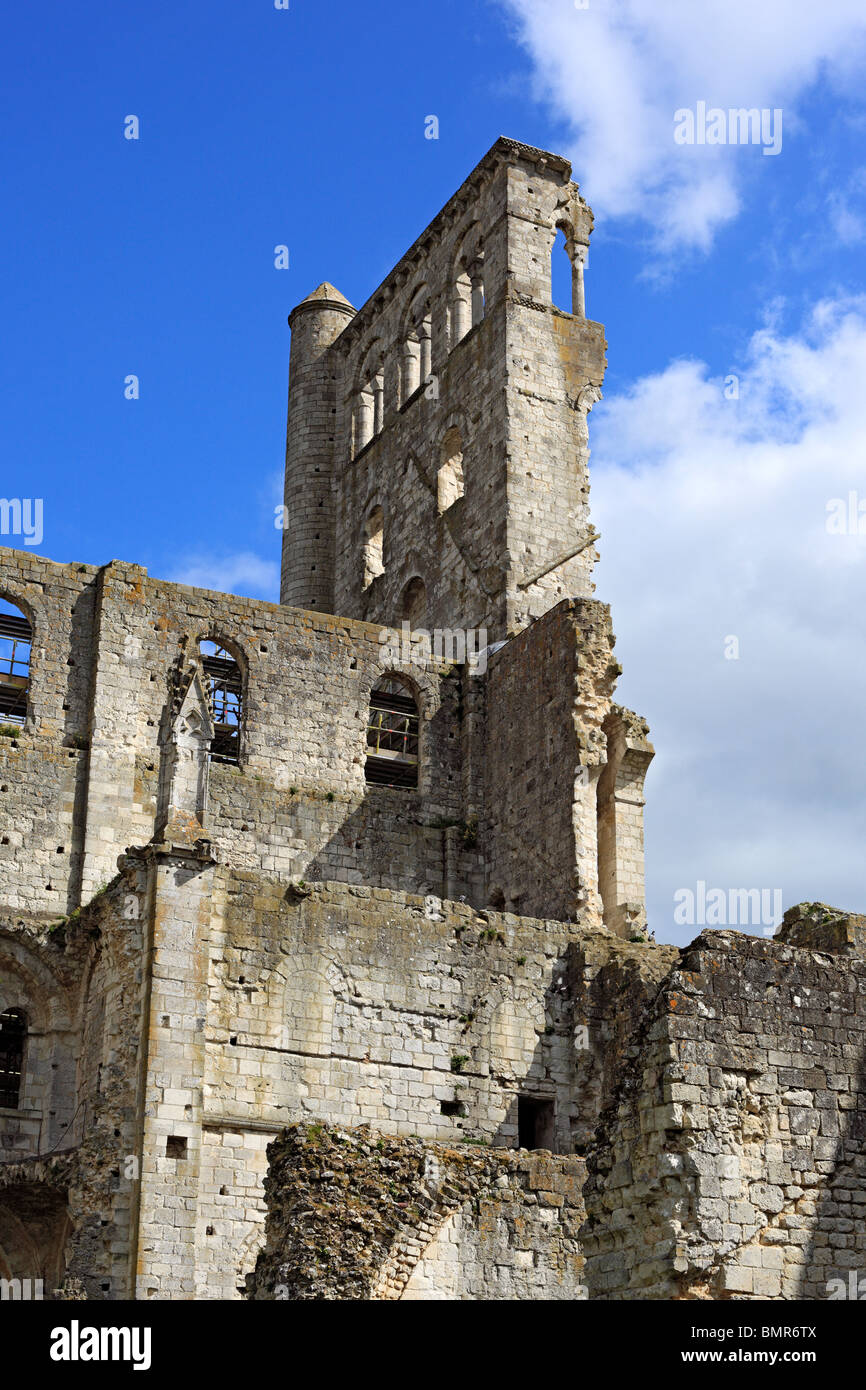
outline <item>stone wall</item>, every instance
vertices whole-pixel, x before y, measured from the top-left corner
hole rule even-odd
[[[644,881],[644,778],[654,754],[646,721],[631,711],[612,705],[605,718],[603,726],[607,744],[606,761],[600,771],[597,786],[597,818],[599,885],[605,921],[612,929],[628,937],[642,932],[646,924]]]
[[[51,928],[26,917],[7,920],[0,935],[0,971],[7,997],[26,1001],[33,1029],[24,1108],[0,1116],[0,1271],[4,1277],[43,1278],[51,1289],[71,1280],[94,1298],[239,1298],[267,1235],[253,1288],[255,1298],[825,1299],[849,1297],[866,1273],[866,1071],[866,921],[813,903],[790,911],[774,941],[730,931],[705,931],[684,951],[625,941],[591,922],[541,921],[363,886],[291,883],[217,864],[203,840],[193,848],[155,843],[128,854],[115,881],[86,908]],[[549,1153],[519,1150],[519,1098],[550,1104]],[[40,1128],[31,1142],[25,1125],[32,1109]]]
[[[550,1146],[565,1156],[585,1147],[674,951],[622,942],[598,926],[539,921],[366,887],[291,884],[215,864],[204,841],[193,850],[154,844],[128,854],[118,882],[100,897],[100,940],[142,942],[150,986],[146,999],[124,988],[125,1037],[142,1037],[135,1143],[116,1137],[137,1158],[135,1287],[139,1298],[238,1297],[263,1235],[266,1146],[286,1124],[372,1125],[392,1135],[482,1149],[514,1149],[518,1141],[519,1096],[550,1106]],[[101,977],[89,1004],[98,1037],[106,1038],[99,1002],[104,996],[111,1018],[120,1006],[117,986]],[[95,1075],[93,1046],[85,1043],[84,1085],[104,1092],[104,1074]],[[488,1258],[476,1255],[477,1290]],[[459,1227],[471,1244],[471,1224]]]
[[[145,987],[140,914],[132,910],[132,884],[122,877],[87,908],[49,927],[35,920],[17,919],[0,923],[0,993],[27,1008],[28,1024],[21,1109],[0,1112],[0,1141],[6,1161],[0,1163],[0,1263],[21,1278],[42,1278],[48,1292],[65,1279],[77,1280],[89,1298],[130,1298],[136,1234],[140,1150],[140,1082],[142,998]],[[33,1112],[39,1121],[31,1137],[23,1124]],[[25,1143],[15,1142],[23,1127]]]
[[[603,1119],[598,1144],[590,1155],[584,1244],[589,1298],[714,1298],[826,1299],[848,1284],[850,1271],[866,1272],[866,1127],[862,1121],[866,1097],[866,962],[853,951],[864,923],[819,906],[789,912],[774,941],[730,931],[704,931],[686,951],[661,992],[646,1027],[641,1053],[624,1074],[620,1094]]]
[[[5,817],[0,838],[0,903],[52,917],[67,913],[114,878],[119,853],[152,837],[163,752],[161,729],[180,677],[197,655],[201,638],[226,643],[244,673],[244,711],[239,766],[215,765],[210,776],[210,833],[225,863],[286,878],[363,883],[388,889],[513,904],[526,915],[572,916],[588,901],[598,913],[595,780],[607,754],[603,725],[616,675],[607,609],[591,600],[567,601],[495,654],[485,675],[413,649],[403,660],[401,636],[370,625],[152,580],[141,567],[113,563],[101,570],[56,565],[20,551],[0,551],[0,589],[29,613],[34,629],[29,723],[17,739],[0,738],[0,797]],[[370,786],[363,778],[370,690],[386,670],[408,677],[420,708],[420,775],[418,790]]]
[[[516,1143],[516,1094],[537,1092],[556,1101],[555,1147],[570,1150],[573,1129],[590,1119],[596,1103],[584,1091],[602,1092],[618,1057],[611,1040],[637,1017],[673,956],[672,949],[632,946],[591,925],[541,921],[373,889],[332,884],[288,888],[258,875],[216,871],[210,942],[208,1120],[225,1125],[231,1120],[269,1121],[276,1131],[287,1119],[308,1115],[343,1124],[368,1123],[447,1142],[454,1134],[506,1145]],[[613,998],[630,1003],[617,1019]],[[592,1068],[600,1069],[595,1088],[586,1084]]]
[[[326,884],[286,889],[255,874],[216,874],[210,948],[211,963],[195,1262],[200,1296],[234,1296],[263,1227],[262,1188],[266,1143],[292,1121],[349,1127],[365,1123],[385,1133],[437,1142],[512,1149],[518,1142],[518,1096],[552,1103],[551,1145],[565,1155],[585,1146],[631,1048],[639,1022],[676,952],[618,941],[603,929],[527,919],[374,889]]]
[[[179,668],[195,654],[199,639],[215,635],[236,650],[245,676],[245,711],[240,767],[217,767],[212,780],[212,816],[217,842],[232,862],[290,875],[382,882],[390,886],[442,890],[444,866],[443,824],[465,819],[461,796],[460,672],[442,673],[441,663],[414,660],[406,670],[417,691],[421,710],[421,784],[417,793],[367,786],[363,778],[369,689],[389,664],[376,627],[150,580],[142,569],[115,563],[100,572],[56,565],[20,551],[0,552],[0,590],[29,614],[34,629],[29,722],[18,739],[0,738],[0,797],[4,812],[0,849],[2,903],[52,916],[67,912],[114,877],[119,852],[152,836],[160,761],[159,728]],[[453,872],[455,892],[484,893],[478,851],[461,843]],[[73,626],[68,610],[87,579],[91,587],[85,613]],[[71,672],[88,697],[73,700],[60,678]]]
[[[603,723],[619,668],[613,658],[609,610],[591,599],[563,603],[493,656],[488,683],[488,740],[498,753],[490,769],[491,807],[489,878],[493,900],[525,916],[547,913],[566,920],[585,912],[587,920],[600,921],[596,784],[607,755]],[[539,829],[531,844],[526,847],[525,826],[530,823]]]
[[[249,1280],[250,1296],[258,1300],[568,1299],[582,1298],[580,1251],[576,1240],[583,1213],[580,1195],[584,1164],[580,1158],[428,1145],[416,1138],[396,1138],[368,1130],[304,1124],[291,1126],[267,1149],[270,1165],[265,1184],[268,1206],[266,1243]]]

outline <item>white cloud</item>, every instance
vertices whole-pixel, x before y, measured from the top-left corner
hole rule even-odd
[[[612,605],[618,656],[625,668],[617,697],[649,718],[658,756],[648,776],[647,847],[651,920],[660,939],[687,940],[695,930],[673,928],[673,893],[700,880],[721,888],[783,888],[785,904],[814,898],[855,910],[866,910],[863,846],[866,826],[866,517],[863,535],[828,533],[828,502],[855,494],[866,505],[866,300],[822,300],[796,332],[783,334],[777,310],[748,343],[738,366],[739,399],[726,399],[724,376],[714,380],[704,362],[678,361],[592,412],[593,509],[602,537],[597,596]],[[725,659],[725,638],[739,639],[739,660]]]
[[[839,242],[847,246],[858,244],[866,238],[866,220],[864,220],[864,194],[866,194],[866,169],[860,167],[851,175],[844,188],[833,188],[828,199],[828,209],[833,232]]]
[[[500,0],[517,22],[519,37],[533,60],[537,92],[574,133],[573,161],[584,192],[596,208],[609,216],[638,216],[650,223],[655,241],[670,250],[680,247],[708,249],[716,229],[738,213],[744,168],[774,163],[752,148],[674,144],[674,112],[702,101],[723,108],[782,108],[785,141],[797,125],[797,101],[820,76],[846,91],[853,103],[862,102],[857,75],[866,45],[866,11],[861,0],[762,0],[606,0],[591,0],[583,10],[570,0]]]
[[[274,602],[279,599],[279,564],[277,560],[267,561],[251,552],[237,552],[223,556],[196,554],[185,557],[168,577],[173,582],[234,594],[239,594]]]

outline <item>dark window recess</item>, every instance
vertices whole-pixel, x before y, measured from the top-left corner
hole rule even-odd
[[[26,724],[27,706],[30,679],[30,666],[32,631],[29,619],[0,599],[0,723]]]
[[[465,1115],[465,1108],[462,1102],[457,1100],[449,1101],[444,1100],[440,1102],[440,1111],[443,1116],[458,1117]]]
[[[550,1100],[520,1096],[518,1100],[518,1147],[525,1149],[542,1149],[553,1150],[554,1128],[554,1102]]]
[[[419,714],[417,704],[408,683],[397,677],[391,676],[380,681],[371,693],[367,735],[367,755],[365,767],[365,775],[367,783],[397,787],[418,787]]]
[[[210,752],[211,760],[236,765],[239,760],[240,734],[242,719],[242,673],[236,661],[227,650],[210,641],[201,642],[202,666],[209,684],[215,733]]]
[[[187,1138],[184,1136],[167,1136],[166,1141],[166,1157],[174,1159],[186,1159],[187,1155]]]
[[[21,1009],[11,1008],[0,1014],[0,1107],[18,1109],[19,1103],[25,1042],[27,1029],[27,1021],[25,1013]]]

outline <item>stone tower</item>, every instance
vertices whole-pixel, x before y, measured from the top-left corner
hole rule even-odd
[[[358,312],[327,282],[292,311],[281,604],[163,582],[133,563],[57,564],[24,550],[0,550],[0,707],[12,724],[0,727],[0,1280],[41,1277],[52,1290],[71,1280],[94,1298],[240,1297],[262,1241],[267,1145],[289,1124],[368,1125],[421,1142],[555,1150],[565,1167],[481,1163],[483,1183],[513,1175],[513,1232],[532,1246],[478,1264],[478,1291],[495,1290],[499,1266],[524,1296],[575,1289],[580,1253],[524,1219],[522,1194],[550,1176],[554,1195],[574,1195],[581,1156],[667,958],[646,940],[643,896],[643,780],[652,752],[644,720],[613,703],[618,672],[609,609],[593,596],[586,415],[602,386],[604,330],[584,316],[583,268],[592,220],[563,158],[501,139]],[[560,228],[573,266],[573,314],[551,304],[551,251]],[[413,640],[446,629],[451,644]],[[385,1297],[400,1283],[384,1272]]]
[[[333,612],[334,592],[333,535],[334,523],[334,481],[333,466],[336,425],[337,381],[330,348],[356,311],[333,286],[324,283],[295,308],[289,319],[292,332],[290,366],[291,391],[288,414],[284,505],[291,522],[291,544],[283,544],[281,579],[281,601],[294,607]]]
[[[593,219],[563,158],[500,138],[357,314],[333,287],[324,283],[293,311],[281,600],[369,621],[439,628],[485,628],[492,641],[514,634],[564,598],[589,596],[595,553],[588,506],[587,412],[600,393],[606,363],[603,327],[585,318],[583,272]],[[551,253],[560,228],[572,263],[573,314],[564,313],[551,303]]]

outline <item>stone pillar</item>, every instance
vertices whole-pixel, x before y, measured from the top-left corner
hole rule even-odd
[[[215,862],[206,839],[193,848],[162,842],[133,853],[145,861],[148,877],[145,969],[149,969],[151,983],[145,1039],[142,1152],[141,1156],[135,1298],[191,1299],[195,1296],[196,1224],[201,1162],[209,942]]]
[[[113,561],[101,569],[97,587],[91,695],[87,786],[80,900],[85,903],[115,875],[118,856],[128,842],[131,811],[136,802],[135,753],[139,732],[137,726],[139,691],[141,680],[141,642],[134,630],[135,614],[142,609],[142,582],[147,572],[141,567]]]
[[[572,312],[575,317],[586,318],[584,270],[588,255],[588,246],[570,239],[567,245],[567,252],[571,261],[572,269]]]
[[[403,359],[403,404],[411,397],[420,385],[420,346],[417,339],[410,336],[405,343]]]
[[[608,760],[599,779],[597,797],[599,885],[604,909],[604,923],[622,937],[642,934],[646,925],[644,867],[643,792],[645,774],[654,755],[646,722],[635,713],[613,705],[604,723],[608,746]]]
[[[146,968],[150,977],[150,994],[146,1020],[142,1142],[136,1275],[136,1298],[193,1299],[196,1289],[196,1220],[200,1181],[209,951],[215,861],[207,835],[208,756],[213,730],[202,674],[195,662],[181,679],[161,727],[162,756],[157,821],[159,839],[136,853],[147,866]]]
[[[357,408],[357,422],[356,453],[361,451],[372,439],[374,432],[375,406],[373,392],[367,388],[359,393]]]
[[[456,287],[453,305],[453,322],[454,328],[452,342],[452,346],[457,344],[468,332],[472,324],[471,285],[468,281],[468,276],[462,276],[461,280],[468,282],[462,285],[459,280]]]

